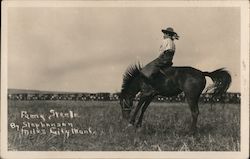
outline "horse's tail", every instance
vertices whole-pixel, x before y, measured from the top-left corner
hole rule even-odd
[[[226,93],[226,92],[228,89],[231,83],[231,77],[230,73],[223,68],[219,69],[218,69],[212,72],[203,72],[203,75],[206,76],[210,77],[212,80],[214,84],[213,84],[211,89],[213,89],[213,93],[212,97],[214,97],[220,95],[224,93]]]

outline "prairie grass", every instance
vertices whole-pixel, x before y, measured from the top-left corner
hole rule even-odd
[[[23,121],[20,117],[20,112],[23,110],[33,113],[39,113],[43,114],[47,112],[51,109],[58,111],[65,112],[71,110],[78,113],[81,117],[73,119],[66,119],[60,122],[73,122],[75,126],[85,130],[89,128],[97,133],[93,135],[89,134],[79,135],[81,134],[70,135],[68,139],[63,135],[54,135],[49,133],[45,135],[40,134],[30,135],[23,135],[8,125],[8,149],[11,151],[240,151],[240,104],[227,104],[224,109],[220,104],[216,104],[211,111],[209,104],[200,104],[200,114],[198,120],[198,132],[194,135],[190,135],[189,131],[189,127],[191,123],[191,114],[187,104],[181,103],[151,103],[144,116],[143,125],[139,130],[132,127],[126,127],[128,123],[121,118],[120,106],[118,102],[74,101],[9,101],[8,103],[8,123],[17,123],[21,124]],[[36,118],[31,121],[38,121]]]

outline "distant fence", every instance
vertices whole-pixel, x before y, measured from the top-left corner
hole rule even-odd
[[[50,101],[57,100],[63,100],[82,101],[115,101],[119,100],[119,93],[76,93],[72,94],[68,93],[63,94],[59,94],[31,93],[17,93],[15,94],[8,94],[8,99],[11,100],[40,100],[52,100]],[[200,102],[207,103],[240,103],[240,93],[228,93],[224,94],[220,97],[212,98],[212,95],[209,93],[205,93],[207,94],[202,94],[200,98]],[[183,93],[173,97],[168,97],[158,96],[153,100],[156,102],[183,102],[185,101],[185,97],[184,93]],[[140,96],[140,95],[135,98],[135,100],[139,100]]]

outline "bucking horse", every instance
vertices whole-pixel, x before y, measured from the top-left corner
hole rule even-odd
[[[123,76],[123,81],[120,96],[120,102],[122,113],[123,118],[127,119],[129,123],[137,127],[141,127],[144,113],[153,99],[158,95],[169,97],[175,96],[183,92],[184,92],[186,100],[188,104],[191,111],[192,116],[191,131],[195,132],[197,128],[197,121],[199,113],[198,101],[206,85],[206,75],[212,79],[214,88],[212,97],[225,93],[228,89],[231,83],[231,76],[229,72],[223,68],[216,70],[212,72],[204,72],[194,68],[190,67],[179,67],[161,68],[159,72],[154,75],[154,80],[148,81],[145,77],[141,72],[142,68],[140,64],[130,65],[126,71]],[[140,98],[136,107],[133,114],[130,113],[133,107],[133,103],[135,96],[140,92]],[[136,116],[141,108],[141,112],[138,120],[135,124]]]

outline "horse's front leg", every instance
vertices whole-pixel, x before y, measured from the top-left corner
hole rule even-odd
[[[133,114],[130,120],[130,124],[134,125],[136,117],[141,107],[145,101],[145,98],[140,98],[140,99]]]
[[[142,121],[144,113],[151,102],[154,97],[153,96],[149,96],[151,97],[148,97],[143,106],[141,112],[140,116],[136,125],[136,127],[141,127],[142,125]]]

